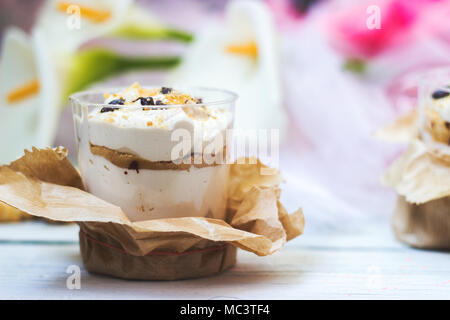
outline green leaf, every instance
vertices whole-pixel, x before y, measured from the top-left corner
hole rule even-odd
[[[180,62],[180,58],[176,56],[165,56],[135,57],[123,56],[109,50],[95,48],[81,51],[75,54],[67,65],[66,84],[64,92],[64,99],[66,99],[72,94],[85,88],[94,83],[124,72],[135,70],[146,70],[167,69],[175,66]]]
[[[344,64],[344,69],[353,72],[357,73],[362,74],[366,71],[367,67],[367,62],[361,59],[357,58],[350,58],[349,60],[348,58]]]
[[[140,40],[172,40],[189,43],[193,40],[193,36],[190,33],[174,29],[162,27],[160,28],[151,27],[147,27],[136,24],[129,24],[129,23],[121,26],[110,34],[115,37],[131,39]]]

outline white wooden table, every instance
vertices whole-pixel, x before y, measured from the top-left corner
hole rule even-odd
[[[77,238],[78,227],[74,225],[55,226],[37,222],[0,225],[0,299],[202,299],[394,299],[410,298],[421,299],[450,299],[450,253],[411,249],[395,241],[390,231],[388,222],[369,224],[371,228],[353,232],[318,232],[309,234],[307,228],[304,235],[290,242],[279,252],[272,256],[260,257],[241,251],[238,256],[238,264],[230,270],[218,276],[201,279],[166,282],[150,282],[128,281],[90,274],[83,267],[79,253]],[[65,271],[73,264],[81,267],[81,289],[69,290],[65,284],[69,274]]]

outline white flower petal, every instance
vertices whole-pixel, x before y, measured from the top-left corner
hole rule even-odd
[[[59,92],[54,87],[55,80],[54,73],[50,72],[51,68],[50,57],[44,50],[48,47],[36,36],[30,37],[18,28],[10,28],[5,33],[0,62],[0,107],[0,163],[7,163],[22,155],[24,149],[34,147],[45,147],[51,145],[54,135],[54,130],[59,112],[57,106]],[[8,94],[14,90],[28,83],[36,79],[40,85],[39,92],[12,103],[8,101]]]
[[[48,0],[43,7],[37,20],[37,26],[42,29],[48,42],[52,44],[53,47],[66,52],[70,52],[76,49],[83,43],[91,39],[107,33],[117,26],[126,18],[126,14],[133,2],[132,0],[117,0],[113,1],[107,0],[78,0],[72,1],[52,0]],[[104,21],[100,22],[95,22],[82,16],[80,17],[78,26],[76,22],[76,15],[66,13],[58,9],[59,3],[69,3],[90,8],[110,13],[110,17]]]
[[[56,65],[54,63],[54,57],[50,51],[50,47],[46,42],[42,30],[35,28],[33,31],[31,39],[36,61],[36,66],[41,85],[40,96],[41,105],[40,108],[40,114],[37,135],[38,144],[45,146],[50,146],[53,142],[56,132],[60,113],[60,109],[59,105],[62,93],[60,74],[56,69]]]
[[[169,83],[211,86],[223,88],[234,91],[239,94],[239,98],[236,110],[236,127],[257,129],[266,128],[279,128],[282,132],[285,127],[286,117],[284,113],[275,29],[270,12],[263,2],[252,0],[236,0],[230,2],[227,8],[225,24],[212,27],[198,35],[185,57],[182,64],[169,77]],[[252,41],[256,43],[258,50],[258,57],[256,61],[250,57],[227,53],[225,49],[230,44],[246,43]]]

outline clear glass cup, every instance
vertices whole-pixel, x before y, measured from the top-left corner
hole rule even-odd
[[[430,148],[444,154],[450,154],[450,68],[442,68],[430,70],[421,75],[419,79],[418,96],[419,100],[419,132],[422,139]]]
[[[104,200],[121,207],[132,221],[193,216],[225,219],[229,168],[227,147],[229,143],[233,124],[235,103],[237,95],[228,91],[210,88],[192,87],[188,88],[174,87],[174,89],[202,99],[200,104],[172,105],[130,106],[104,104],[104,94],[119,92],[124,88],[111,89],[102,91],[88,91],[76,93],[70,97],[72,109],[78,153],[78,165],[86,190]],[[146,116],[151,112],[155,117],[145,125],[141,123]],[[104,108],[119,108],[119,110],[100,112]]]

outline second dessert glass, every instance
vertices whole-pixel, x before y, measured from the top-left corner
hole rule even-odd
[[[419,130],[422,140],[432,149],[444,154],[450,154],[450,68],[442,68],[440,69],[434,69],[424,73],[420,78],[418,90],[419,106]]]

